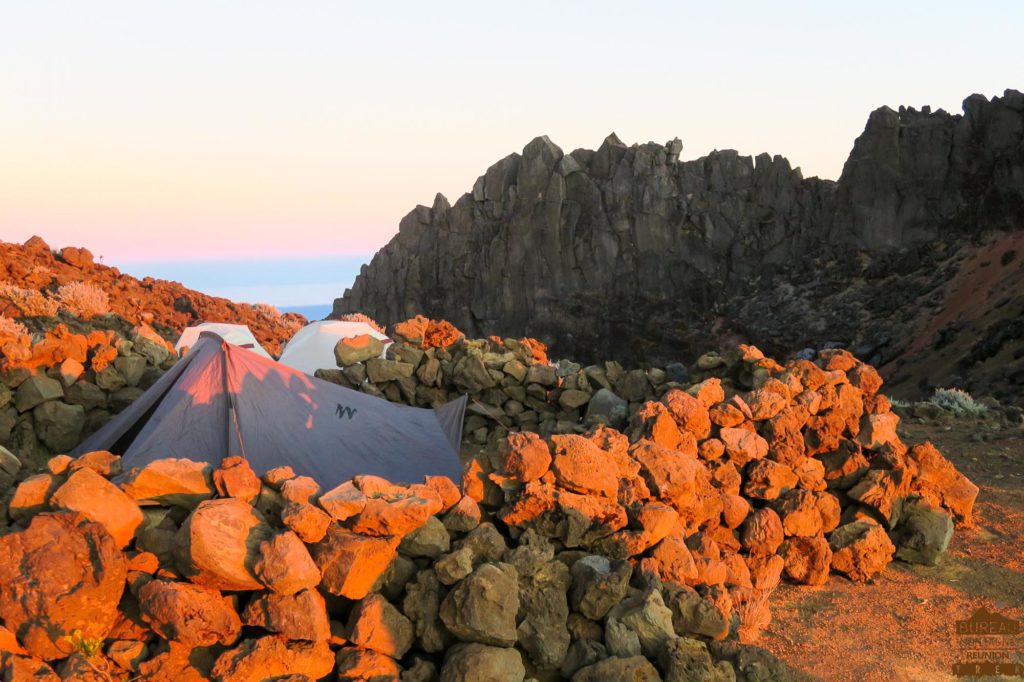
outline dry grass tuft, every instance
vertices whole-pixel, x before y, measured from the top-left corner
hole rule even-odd
[[[0,282],[0,298],[6,299],[16,307],[24,317],[51,317],[56,315],[60,307],[58,302],[51,299],[41,292],[35,290],[22,288],[8,282]]]
[[[58,290],[56,297],[60,304],[61,308],[74,315],[87,319],[109,313],[109,295],[99,287],[83,282],[73,282],[61,286]]]
[[[257,303],[252,306],[257,314],[263,317],[271,320],[275,320],[281,317],[281,314],[276,307],[268,303]]]
[[[19,337],[28,333],[27,328],[21,323],[15,320],[0,314],[0,337],[10,336]]]
[[[367,324],[377,331],[382,334],[386,334],[384,327],[368,316],[361,313],[351,313],[340,316],[339,320],[344,321],[362,322]]]
[[[759,640],[761,633],[771,624],[770,597],[779,583],[779,576],[775,576],[762,586],[748,589],[746,598],[737,605],[736,612],[739,622],[737,633],[739,640],[743,643],[751,643]]]

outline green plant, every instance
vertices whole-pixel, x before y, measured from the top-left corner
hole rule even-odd
[[[108,662],[101,656],[104,642],[103,638],[92,638],[84,636],[81,630],[77,629],[70,635],[66,635],[60,639],[69,649],[68,653],[69,657],[77,656],[81,658],[90,669],[106,680],[112,680],[108,670]]]
[[[89,638],[84,636],[81,630],[77,629],[70,635],[66,635],[62,638],[71,648],[70,654],[78,654],[88,659],[94,658],[102,652],[103,638]]]
[[[983,414],[987,411],[987,407],[975,401],[969,393],[963,390],[955,388],[937,388],[931,398],[930,402],[958,416],[978,416]]]

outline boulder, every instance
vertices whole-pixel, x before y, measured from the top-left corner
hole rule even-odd
[[[318,500],[318,504],[334,519],[338,521],[344,521],[361,512],[366,504],[367,498],[355,485],[352,481],[346,481],[333,489],[322,494]]]
[[[435,516],[430,516],[424,525],[405,536],[399,546],[399,550],[402,554],[412,557],[424,557],[436,560],[450,549],[450,536],[445,524]]]
[[[25,649],[33,655],[46,660],[64,659],[68,652],[61,639],[79,630],[83,637],[103,639],[114,625],[119,601],[124,590],[126,574],[125,560],[115,541],[103,526],[77,512],[42,513],[34,517],[26,530],[0,536],[0,620],[17,635]]]
[[[607,388],[601,388],[595,392],[588,402],[585,417],[585,422],[599,421],[619,429],[625,427],[628,417],[628,402]]]
[[[733,682],[735,675],[731,665],[726,660],[715,664],[705,642],[689,637],[679,637],[670,641],[658,658],[665,673],[664,682],[687,682],[698,680],[705,682]]]
[[[570,597],[570,603],[573,609],[586,617],[596,621],[603,619],[610,609],[623,600],[628,590],[632,567],[627,561],[621,560],[610,561],[607,557],[593,555],[580,558],[572,565],[571,572],[572,579]]]
[[[349,632],[349,640],[356,645],[397,659],[402,658],[411,647],[414,639],[414,627],[412,622],[381,595],[375,593],[367,596],[357,603],[350,614],[348,626]]]
[[[614,499],[618,490],[618,476],[616,470],[608,465],[608,456],[589,440],[581,436],[574,435],[556,435],[551,437],[554,449],[554,456],[552,460],[552,470],[560,486],[577,493],[598,495]]]
[[[786,465],[767,459],[761,459],[750,463],[746,469],[746,481],[743,487],[743,492],[746,497],[763,500],[773,500],[796,486],[799,480],[794,471]]]
[[[182,525],[175,538],[175,561],[180,573],[194,583],[215,589],[230,591],[239,590],[261,590],[265,586],[256,576],[255,567],[261,556],[261,545],[274,537],[275,533],[260,513],[248,504],[238,499],[228,498],[202,501]]]
[[[441,585],[436,574],[431,569],[425,569],[418,572],[415,580],[407,583],[401,611],[414,623],[415,635],[419,648],[428,653],[440,652],[447,648],[450,637],[439,619],[439,613],[442,590]]]
[[[212,497],[214,492],[211,474],[213,469],[209,464],[183,459],[159,459],[151,462],[140,468],[134,468],[129,471],[121,485],[123,491],[134,500],[182,507],[188,509],[194,509],[199,503]]]
[[[348,647],[338,650],[336,657],[336,665],[337,679],[341,681],[372,680],[385,680],[390,681],[399,679],[402,670],[396,661],[390,657],[371,650]]]
[[[698,441],[705,439],[710,435],[711,423],[707,406],[698,399],[686,392],[676,389],[671,389],[662,397],[661,402],[665,404],[681,431],[689,431]]]
[[[729,631],[729,619],[717,605],[711,601],[703,598],[692,588],[684,585],[674,584],[666,587],[665,594],[665,602],[672,614],[672,622],[675,633],[681,636],[700,636],[718,639],[725,638]]]
[[[460,532],[465,533],[471,531],[479,525],[481,520],[481,513],[479,505],[476,501],[467,496],[464,496],[444,515],[443,522],[446,528],[451,532]]]
[[[364,334],[356,336],[340,339],[335,346],[334,353],[338,366],[344,367],[383,356],[385,348],[384,343],[372,335]]]
[[[829,542],[832,553],[831,568],[856,582],[869,580],[882,571],[892,559],[895,549],[884,529],[876,522],[863,520],[852,522],[839,527],[830,535]]]
[[[286,530],[278,533],[260,543],[257,557],[252,565],[252,571],[259,581],[273,592],[285,595],[291,595],[301,590],[315,588],[321,581],[320,571],[304,544],[295,533]]]
[[[11,487],[13,483],[17,478],[22,465],[19,459],[11,452],[2,446],[0,446],[0,490],[6,490]]]
[[[642,656],[633,656],[627,658],[611,657],[579,669],[571,678],[571,682],[616,682],[620,681],[639,682],[662,682],[662,679],[654,665],[646,658]]]
[[[121,457],[108,451],[95,451],[84,454],[69,462],[69,469],[73,472],[83,469],[90,469],[104,477],[108,478],[119,476],[123,471]]]
[[[62,482],[62,478],[46,473],[28,477],[17,486],[8,506],[8,512],[12,520],[19,521],[29,518],[48,508],[49,499]]]
[[[396,381],[405,378],[411,377],[415,368],[411,363],[390,360],[379,358],[372,358],[366,362],[367,375],[370,382],[377,384],[390,381]]]
[[[784,540],[784,530],[781,520],[776,512],[768,507],[752,511],[744,522],[741,528],[741,541],[743,545],[751,554],[760,555],[773,555]]]
[[[484,645],[479,643],[469,643],[455,645],[447,654],[440,675],[440,682],[523,682],[527,673],[520,654],[516,649]]]
[[[356,533],[375,536],[388,536],[400,538],[423,526],[438,509],[436,501],[413,495],[391,501],[382,497],[373,497],[367,500],[362,510],[354,519],[351,528]]]
[[[526,652],[537,670],[557,670],[562,664],[570,644],[570,634],[567,628],[569,609],[566,593],[570,585],[570,570],[565,564],[554,559],[554,548],[547,540],[528,530],[520,539],[520,546],[506,554],[506,561],[516,568],[519,584],[518,644]]]
[[[282,523],[296,534],[304,543],[311,544],[318,542],[325,536],[332,521],[331,517],[325,512],[309,503],[289,503],[282,509],[281,516]]]
[[[502,469],[505,473],[523,483],[527,483],[538,479],[546,473],[552,461],[550,449],[546,441],[537,434],[530,432],[513,432],[499,442],[498,451]]]
[[[916,499],[903,506],[900,521],[895,530],[894,538],[897,549],[895,557],[907,562],[932,566],[937,565],[940,557],[947,549],[953,533],[954,523],[950,514],[922,500]]]
[[[234,497],[251,504],[259,496],[261,488],[261,482],[245,459],[237,456],[223,458],[219,467],[213,471],[213,481],[219,497]]]
[[[70,405],[61,401],[55,400],[42,403],[32,411],[37,434],[44,444],[53,451],[60,452],[65,452],[72,449],[79,443],[86,420],[85,409],[79,405]]]
[[[322,587],[329,593],[355,600],[365,597],[395,557],[398,540],[392,538],[363,536],[341,528],[333,524],[324,539],[310,547],[310,552],[322,575]]]
[[[665,537],[651,552],[651,556],[657,567],[660,579],[681,584],[694,585],[699,582],[699,573],[692,554],[681,539],[673,536]]]
[[[51,508],[62,510],[80,512],[88,518],[103,525],[122,549],[128,545],[143,520],[142,512],[137,504],[112,483],[91,469],[83,468],[72,474],[64,484],[54,492],[49,501]]]
[[[828,541],[822,536],[815,537],[790,537],[779,547],[779,553],[784,561],[784,570],[787,577],[796,583],[810,585],[821,585],[826,582],[831,568],[832,556],[832,551]]]
[[[907,458],[917,466],[917,474],[910,487],[910,491],[918,495],[934,505],[945,509],[951,513],[958,524],[969,526],[973,523],[973,508],[979,489],[953,466],[931,443],[927,442],[910,448]]]
[[[208,646],[219,643],[228,647],[236,642],[241,632],[241,620],[229,601],[222,597],[218,591],[189,583],[152,580],[141,587],[138,594],[139,607],[143,619],[155,633],[167,640],[172,640],[190,647]]]
[[[244,623],[249,626],[259,627],[282,636],[287,640],[318,641],[328,640],[331,636],[329,620],[324,599],[315,589],[304,589],[292,595],[287,595],[270,592],[258,594],[247,605],[242,617]]]
[[[460,640],[498,646],[513,646],[517,640],[516,618],[519,608],[519,591],[516,570],[508,564],[485,564],[481,565],[471,574],[452,589],[441,604],[440,616],[447,629]]]
[[[335,658],[326,641],[312,642],[287,641],[276,634],[253,639],[245,639],[238,647],[226,651],[218,657],[212,671],[212,678],[240,682],[256,682],[292,675],[303,675],[312,680],[321,679],[333,671]]]
[[[637,635],[643,655],[651,659],[656,659],[661,653],[667,643],[676,637],[673,625],[673,613],[665,604],[661,592],[657,590],[651,590],[641,596],[624,600],[610,610],[607,616],[606,625],[614,620],[623,624]]]
[[[61,399],[64,395],[63,387],[57,380],[41,374],[31,376],[21,383],[15,392],[14,404],[19,413],[24,413],[48,401]]]

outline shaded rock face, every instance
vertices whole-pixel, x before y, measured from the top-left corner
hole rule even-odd
[[[611,134],[596,151],[578,149],[567,155],[544,136],[492,166],[453,206],[439,194],[431,207],[419,206],[401,221],[399,234],[366,265],[350,290],[335,302],[333,317],[358,310],[390,324],[418,313],[449,320],[470,336],[527,334],[550,344],[557,353],[585,361],[611,357],[626,361],[673,361],[705,344],[713,322],[719,335],[738,333],[776,353],[828,341],[867,344],[865,360],[888,361],[901,352],[888,327],[859,330],[859,316],[841,296],[852,278],[867,276],[872,282],[861,298],[880,305],[893,297],[883,278],[929,267],[931,243],[989,230],[1020,229],[1024,212],[1024,95],[1009,89],[1002,98],[968,97],[962,115],[884,107],[872,113],[837,182],[805,178],[781,156],[740,157],[735,151],[718,151],[694,161],[678,162],[679,142],[626,146]],[[831,297],[842,311],[806,320],[808,301]],[[854,256],[860,251],[876,257],[869,267]],[[799,285],[812,281],[812,291],[800,291]]]

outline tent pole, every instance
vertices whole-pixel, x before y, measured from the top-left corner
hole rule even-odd
[[[228,426],[228,457],[237,454],[247,459],[237,411],[236,395],[230,389],[229,373],[233,372],[233,368],[230,355],[231,351],[227,342],[222,342],[222,356],[224,364],[224,391],[227,399],[229,415]],[[237,453],[235,447],[237,443]]]

